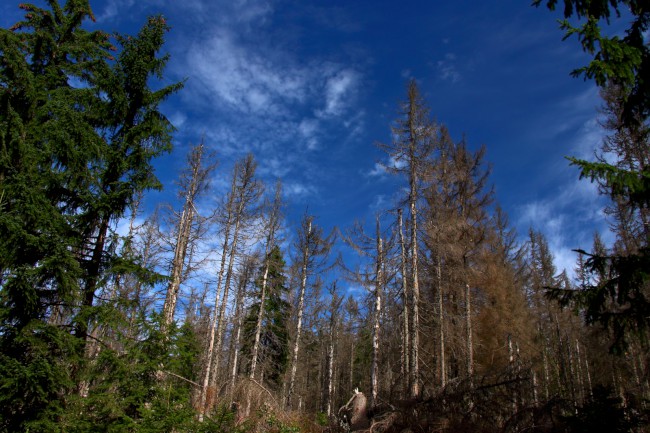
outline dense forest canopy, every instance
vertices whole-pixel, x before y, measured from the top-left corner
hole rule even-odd
[[[571,44],[575,36],[591,62],[573,73],[595,81],[601,91],[604,135],[593,158],[569,158],[586,182],[593,182],[605,200],[611,246],[596,232],[591,245],[576,245],[575,269],[557,269],[548,239],[536,226],[518,235],[495,194],[485,146],[476,146],[437,120],[419,81],[408,79],[394,119],[387,120],[391,140],[375,145],[384,154],[376,169],[393,176],[394,200],[376,208],[373,219],[337,228],[307,208],[295,224],[287,218],[286,188],[280,180],[269,183],[255,153],[247,153],[228,168],[220,167],[221,146],[198,132],[175,182],[176,200],[153,210],[145,205],[148,195],[163,187],[155,172],[156,162],[173,150],[175,128],[163,109],[165,102],[182,93],[185,82],[168,79],[165,38],[172,30],[163,15],[150,16],[133,36],[93,29],[95,17],[88,0],[47,0],[45,7],[20,3],[25,18],[0,33],[0,432],[367,431],[645,431],[649,424],[650,372],[648,338],[650,310],[650,136],[648,82],[650,10],[644,1],[563,1],[561,26]],[[623,35],[606,35],[600,27],[623,14],[631,18]],[[228,184],[214,186],[214,172],[221,170]],[[555,11],[558,1],[533,2]],[[336,112],[335,100],[321,114]]]

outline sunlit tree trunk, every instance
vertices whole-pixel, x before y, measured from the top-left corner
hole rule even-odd
[[[334,375],[335,353],[335,343],[337,340],[337,325],[339,312],[343,299],[336,293],[336,283],[334,283],[329,290],[331,298],[330,309],[329,332],[329,339],[327,353],[327,390],[326,413],[328,416],[332,416],[332,409],[334,393]]]
[[[205,411],[207,392],[210,385],[215,386],[217,379],[223,332],[225,326],[224,317],[228,298],[230,282],[232,274],[239,236],[239,231],[246,218],[251,218],[246,213],[247,208],[257,200],[261,191],[261,186],[254,178],[256,166],[253,157],[250,153],[243,160],[235,165],[233,172],[233,177],[230,194],[227,201],[225,212],[225,221],[223,247],[217,283],[217,294],[215,300],[214,313],[210,328],[208,339],[208,344],[199,411],[199,420],[202,421]],[[221,284],[225,273],[226,278],[223,287],[223,295],[220,300]],[[226,257],[229,258],[226,273]],[[230,234],[231,229],[233,233],[230,241]]]
[[[410,311],[409,304],[409,300],[407,268],[407,257],[406,248],[403,231],[403,213],[401,208],[397,208],[398,218],[399,239],[401,260],[401,287],[403,303],[402,314],[402,339],[401,362],[401,371],[405,389],[405,394],[408,395],[410,391],[409,387],[410,369],[410,342],[409,319]]]
[[[279,182],[276,186],[274,200],[269,211],[266,227],[267,233],[264,257],[265,261],[261,284],[260,303],[256,324],[254,340],[251,355],[251,363],[249,375],[249,379],[253,381],[255,377],[259,352],[261,334],[263,325],[268,278],[270,266],[270,252],[275,244],[275,238],[280,222],[282,201],[281,200],[281,185]],[[250,415],[251,395],[251,388],[249,385],[247,397],[245,416]]]
[[[373,318],[372,349],[371,391],[371,407],[375,407],[377,402],[379,383],[379,365],[380,343],[379,345],[381,312],[382,306],[383,278],[383,241],[381,235],[379,216],[376,217],[376,242],[377,242],[375,282],[375,296]]]
[[[301,334],[302,330],[302,322],[304,310],[304,301],[308,275],[309,252],[309,241],[312,231],[312,218],[308,216],[304,223],[306,224],[305,235],[306,242],[303,246],[302,256],[300,284],[298,300],[296,333],[292,353],[292,357],[290,378],[286,400],[286,407],[290,407],[292,395],[294,391],[297,368]]]
[[[189,245],[193,222],[195,218],[195,202],[201,190],[205,188],[207,177],[213,169],[214,165],[203,169],[202,164],[204,145],[203,142],[193,148],[188,159],[188,170],[183,175],[181,183],[185,200],[182,213],[177,224],[175,248],[171,266],[170,279],[163,308],[163,314],[161,327],[164,334],[173,321],[179,292],[182,281],[187,275],[185,263]]]
[[[438,355],[439,359],[440,377],[440,382],[441,388],[445,389],[447,376],[445,337],[444,318],[443,289],[442,282],[442,266],[440,253],[438,253],[436,260],[436,276],[438,288],[437,293],[438,327],[438,337],[439,351]]]
[[[243,325],[243,314],[244,300],[246,293],[246,288],[251,278],[251,274],[255,268],[256,260],[252,257],[248,257],[245,261],[239,277],[236,299],[235,314],[235,327],[232,345],[232,359],[230,383],[229,387],[231,399],[235,389],[238,370],[239,366],[240,344]]]

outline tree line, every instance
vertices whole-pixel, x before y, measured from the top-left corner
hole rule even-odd
[[[305,213],[297,227],[287,226],[281,181],[269,186],[258,176],[256,158],[250,153],[233,164],[228,191],[218,198],[209,182],[217,169],[216,143],[200,142],[192,147],[177,182],[178,201],[144,216],[141,208],[146,192],[162,186],[152,171],[155,158],[171,150],[174,127],[159,110],[160,104],[183,87],[183,82],[157,87],[169,57],[160,53],[169,27],[162,16],[150,17],[135,37],[85,30],[82,22],[93,17],[88,0],[47,1],[48,9],[21,3],[25,18],[0,35],[0,431],[338,431],[334,418],[356,387],[367,393],[371,431],[521,431],[582,431],[590,426],[607,426],[613,431],[634,431],[647,424],[647,400],[650,392],[648,356],[649,141],[647,91],[648,43],[641,36],[650,19],[644,2],[565,2],[564,17],[586,18],[583,28],[562,24],[596,59],[582,72],[602,87],[605,139],[593,161],[571,160],[611,200],[606,210],[616,242],[607,247],[596,233],[591,248],[576,251],[575,279],[555,267],[547,239],[532,226],[523,242],[510,225],[491,188],[484,146],[474,151],[465,138],[455,141],[446,127],[434,120],[416,82],[410,81],[392,128],[392,142],[379,145],[390,162],[382,168],[402,181],[402,197],[373,220],[326,232],[317,215]],[[624,39],[598,34],[598,21],[628,7],[636,18]],[[356,257],[336,254],[345,245]],[[116,230],[128,220],[126,235]]]

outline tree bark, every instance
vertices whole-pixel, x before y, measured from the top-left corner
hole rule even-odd
[[[376,262],[375,289],[375,295],[373,319],[373,324],[372,345],[373,349],[371,379],[371,407],[375,407],[377,402],[379,383],[379,360],[380,346],[379,342],[381,310],[383,283],[383,244],[380,227],[379,217],[377,215],[376,230],[377,253]]]
[[[191,176],[187,191],[185,191],[185,201],[182,213],[178,223],[176,241],[174,255],[171,266],[171,277],[167,290],[165,302],[163,308],[162,330],[164,334],[173,320],[179,291],[184,271],[184,267],[191,230],[192,222],[194,218],[194,201],[199,188],[201,163],[203,150],[203,142],[191,152],[189,163],[191,168]]]
[[[404,381],[405,389],[405,396],[410,393],[408,378],[410,378],[410,342],[409,319],[409,296],[407,280],[407,257],[403,231],[403,223],[402,208],[397,209],[398,217],[399,238],[401,258],[401,285],[403,302],[402,315],[402,339],[401,368],[402,377]]]
[[[286,400],[286,407],[289,408],[291,404],[291,398],[294,390],[301,334],[302,330],[302,321],[304,309],[304,302],[308,273],[309,251],[309,238],[311,237],[312,229],[312,217],[307,217],[306,225],[307,224],[305,241],[306,240],[303,250],[301,272],[301,279],[298,303],[296,333],[292,355],[291,372],[288,390]]]

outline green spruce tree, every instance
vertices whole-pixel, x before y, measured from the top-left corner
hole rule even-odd
[[[86,30],[81,26],[86,19],[94,19],[87,0],[68,0],[62,7],[57,0],[48,0],[49,10],[24,3],[25,18],[9,29],[0,29],[0,407],[0,431],[58,431],[67,402],[81,382],[90,323],[109,327],[110,314],[98,315],[95,297],[116,272],[139,269],[135,262],[123,259],[112,240],[111,225],[126,212],[136,193],[159,186],[150,164],[153,158],[170,149],[172,126],[158,110],[159,103],[182,86],[178,83],[154,91],[149,88],[151,77],[161,77],[167,58],[157,56],[168,28],[162,17],[151,18],[135,38],[116,36],[116,48],[107,33]]]
[[[260,348],[257,363],[260,367],[265,382],[273,389],[277,390],[281,387],[281,383],[288,364],[289,349],[288,344],[288,321],[290,314],[290,305],[287,300],[289,290],[286,282],[285,263],[279,246],[273,246],[267,258],[269,265],[267,280],[266,293],[263,306],[259,303],[259,298],[264,270],[264,266],[260,269],[259,276],[255,283],[254,299],[249,309],[244,323],[245,343],[243,347],[243,353],[250,358],[257,322],[259,309],[263,308],[263,320],[260,341]]]

